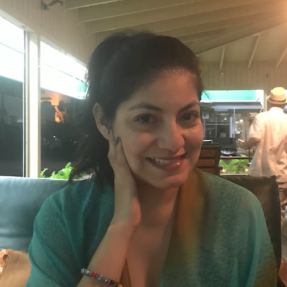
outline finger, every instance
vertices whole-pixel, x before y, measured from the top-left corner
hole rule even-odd
[[[116,158],[116,144],[114,135],[113,131],[109,126],[108,130],[108,134],[109,148],[109,153],[108,155],[110,159],[112,159]]]
[[[122,142],[120,138],[118,136],[116,139],[116,148],[117,160],[121,165],[121,167],[123,167],[127,165],[127,161],[123,148]]]

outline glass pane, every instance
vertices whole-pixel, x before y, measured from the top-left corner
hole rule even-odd
[[[70,162],[73,164],[75,160],[75,151],[78,145],[78,141],[74,128],[73,121],[80,108],[83,101],[69,96],[46,90],[42,90],[41,103],[41,170],[47,169],[44,174],[46,177],[50,176],[54,172],[58,172],[66,166]]]
[[[86,71],[86,67],[81,64],[71,57],[59,51],[43,42],[41,42],[41,61],[42,65],[46,65],[54,68],[68,75],[73,76],[73,77],[84,81],[85,79]],[[42,78],[43,81],[46,78]]]
[[[252,91],[208,91],[203,95],[201,103],[202,119],[204,130],[204,138],[213,142],[221,145],[221,154],[220,163],[222,167],[221,173],[226,174],[246,174],[248,168],[249,156],[251,159],[254,153],[253,148],[250,152],[238,147],[238,139],[245,141],[248,137],[249,127],[256,115],[263,109],[264,93],[262,90],[256,90]]]
[[[4,19],[0,17],[0,43],[14,50],[19,52],[24,53],[24,34],[23,30]]]
[[[73,164],[75,160],[75,151],[78,145],[78,141],[74,127],[74,120],[86,97],[86,87],[85,82],[86,68],[74,59],[42,42],[41,45],[41,86],[42,90],[41,101],[41,170],[46,169],[44,176],[49,177],[53,172],[57,173],[69,163]]]
[[[24,69],[24,31],[11,23],[0,17],[0,148],[0,175],[11,176],[23,176],[23,91]]]

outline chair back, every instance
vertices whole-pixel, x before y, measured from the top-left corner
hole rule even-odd
[[[196,165],[198,168],[205,172],[216,175],[219,175],[220,173],[219,163],[221,150],[221,146],[218,144],[203,144],[201,150],[199,159]]]
[[[67,185],[67,180],[45,179],[38,179],[14,177],[0,177],[0,248],[17,250],[20,251],[27,252],[33,233],[33,222],[43,203],[49,196]]]

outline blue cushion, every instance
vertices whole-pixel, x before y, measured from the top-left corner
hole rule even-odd
[[[33,233],[33,222],[43,203],[50,195],[67,185],[67,180],[39,179],[24,178],[12,177],[0,177],[0,248],[17,250],[27,252]]]

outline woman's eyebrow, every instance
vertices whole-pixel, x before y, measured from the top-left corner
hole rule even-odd
[[[195,101],[192,102],[181,109],[180,110],[179,112],[183,112],[190,109],[191,108],[196,107],[194,106],[199,106],[199,103]]]
[[[133,106],[129,109],[130,111],[138,109],[144,109],[151,110],[159,112],[163,112],[164,111],[160,108],[145,102],[143,102]],[[181,108],[179,112],[183,112],[195,106],[199,106],[199,103],[195,101],[194,101],[185,106],[186,107]]]
[[[152,110],[156,111],[163,112],[163,110],[157,107],[145,102],[141,102],[143,103],[140,103],[131,107],[129,110],[144,109]]]

